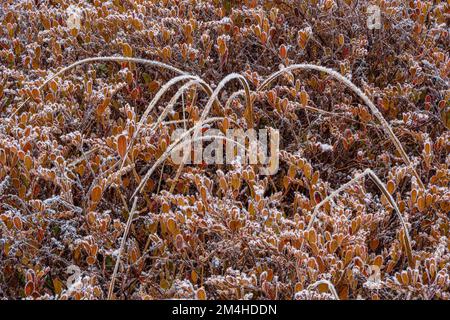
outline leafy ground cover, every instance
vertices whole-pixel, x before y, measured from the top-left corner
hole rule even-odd
[[[167,299],[449,299],[450,229],[449,148],[449,1],[409,1],[303,0],[299,1],[101,0],[2,0],[0,12],[0,297],[12,299]],[[238,128],[272,128],[280,131],[279,172],[264,177],[258,165],[178,165],[167,156],[173,131],[182,127],[198,130]],[[370,4],[381,10],[381,29],[368,28]]]

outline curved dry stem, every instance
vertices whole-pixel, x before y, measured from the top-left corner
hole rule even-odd
[[[136,189],[131,198],[134,198],[138,193],[142,192],[142,190],[151,175],[158,166],[167,159],[170,154],[178,144],[182,142],[189,134],[197,129],[197,126],[194,126],[182,134],[177,140],[167,147],[166,151],[164,152],[147,172]],[[204,121],[203,120],[203,125],[216,121],[223,120],[223,118],[210,118]],[[193,139],[197,138],[194,135]],[[184,160],[185,156],[183,159]]]
[[[189,122],[191,120],[187,119],[179,119],[181,120],[176,120],[164,121],[160,123],[164,125],[179,124],[184,124]]]
[[[139,133],[140,129],[147,119],[150,113],[159,101],[164,94],[174,85],[179,82],[190,79],[192,80],[201,81],[201,79],[195,76],[189,75],[181,75],[176,77],[175,77],[170,80],[163,85],[149,104],[146,109],[139,122],[136,130],[133,136],[133,139],[136,138]]]
[[[42,89],[52,80],[70,70],[80,65],[88,63],[103,62],[132,62],[142,64],[150,65],[166,69],[174,72],[180,74],[185,74],[187,73],[177,68],[167,64],[157,61],[139,58],[124,57],[120,56],[115,57],[111,56],[109,57],[96,57],[80,60],[62,69],[51,76],[45,80],[43,84],[38,87],[38,91]],[[30,97],[21,103],[18,107],[10,116],[13,116],[18,113],[21,109],[30,99]]]
[[[192,80],[185,84],[181,87],[179,89],[171,99],[168,104],[165,108],[163,112],[158,119],[156,123],[152,126],[155,128],[164,120],[167,115],[173,108],[173,107],[186,90],[188,90],[191,86],[196,85],[200,85],[202,84],[207,85],[204,81],[200,79],[201,80]]]
[[[231,102],[238,97],[246,95],[245,94],[245,90],[240,90],[235,92],[228,98],[228,99],[225,104],[225,109],[228,109],[226,108],[230,107]]]
[[[326,73],[343,83],[359,96],[364,101],[371,111],[381,123],[384,131],[394,144],[404,161],[411,171],[411,172],[416,178],[420,188],[425,189],[423,182],[422,182],[418,173],[414,168],[412,163],[405,151],[402,145],[394,133],[391,127],[377,108],[362,90],[359,88],[348,79],[337,72],[331,69],[325,67],[309,64],[295,64],[278,71],[272,74],[259,86],[257,90],[263,90],[270,85],[271,82],[284,73],[300,69],[303,70],[314,70]]]
[[[207,116],[214,102],[218,95],[227,83],[235,79],[239,80],[244,89],[246,100],[246,108],[250,110],[252,109],[251,102],[250,88],[248,83],[246,79],[241,75],[236,73],[232,73],[227,76],[219,83],[217,87],[211,95],[201,116],[199,122],[199,126],[201,123]],[[249,126],[253,126],[252,122]]]
[[[249,127],[253,128],[253,115],[252,104],[249,85],[246,79],[241,75],[236,73],[232,73],[227,76],[219,83],[217,87],[211,95],[202,114],[198,123],[194,127],[195,129],[193,137],[197,137],[197,136],[205,118],[206,118],[215,100],[220,92],[224,87],[227,83],[235,79],[238,79],[244,88],[246,99],[246,109],[249,114],[250,119],[249,123]],[[182,163],[178,169],[170,190],[173,191],[176,182],[179,178],[183,169],[184,165]]]
[[[121,242],[116,262],[112,276],[108,292],[107,300],[111,300],[114,288],[116,278],[121,259],[122,253],[124,249],[126,241],[131,225],[134,215],[136,208],[138,198],[137,196],[134,200],[131,211],[130,211],[126,226]]]
[[[310,290],[314,289],[320,285],[322,284],[326,284],[329,290],[335,298],[336,300],[340,300],[336,290],[334,286],[330,281],[326,280],[319,280],[314,283],[310,285],[309,285],[307,289]]]
[[[150,113],[159,101],[164,94],[174,85],[179,82],[185,80],[190,79],[192,80],[188,83],[192,82],[199,83],[202,88],[209,94],[213,91],[200,77],[185,74],[185,75],[178,76],[173,78],[163,85],[152,100],[147,107],[138,124],[136,130],[133,135],[129,142],[125,153],[122,160],[121,169],[124,165],[128,154],[132,147],[135,140],[138,136],[143,125],[147,119]],[[178,97],[176,99],[183,93],[187,86],[183,86],[180,90],[178,90],[176,95],[174,95]],[[163,113],[164,117],[169,112],[167,107]],[[161,122],[163,118],[159,117],[161,118],[157,122]],[[169,104],[170,105],[172,103],[174,96]],[[180,92],[178,96],[177,95]]]
[[[324,199],[320,203],[316,205],[313,211],[313,214],[309,223],[306,230],[310,230],[314,223],[318,213],[319,209],[326,203],[331,200],[341,192],[348,188],[350,186],[357,182],[362,178],[366,176],[370,177],[385,196],[396,213],[396,214],[399,219],[403,229],[404,235],[405,245],[405,249],[410,267],[415,268],[414,259],[412,255],[412,250],[411,241],[409,236],[408,229],[402,215],[395,201],[392,196],[388,191],[386,187],[383,183],[374,172],[370,169],[366,169],[363,173],[358,174],[352,179],[331,193]]]
[[[164,125],[179,124],[184,124],[189,122],[193,120],[187,119],[179,119],[181,120],[178,120],[164,121],[160,123]],[[226,119],[223,117],[213,117],[208,119],[214,119],[214,121],[218,121]],[[242,128],[237,122],[232,119],[228,119],[229,121],[242,129]]]
[[[162,97],[172,86],[181,81],[189,79],[194,79],[196,80],[201,78],[190,75],[184,74],[173,78],[163,85],[149,104],[143,114],[138,124],[136,129],[127,146],[126,151],[123,157],[122,163],[120,167],[121,168],[123,167],[126,161],[127,156],[133,145],[135,140],[140,132],[143,125],[147,119],[150,113]]]

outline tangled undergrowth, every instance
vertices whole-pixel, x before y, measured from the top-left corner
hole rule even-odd
[[[0,12],[0,299],[157,299],[178,298],[201,299],[450,299],[450,195],[449,188],[450,112],[448,80],[450,65],[448,41],[449,1],[261,0],[152,0],[41,0],[2,0]],[[280,130],[279,172],[265,177],[258,165],[177,165],[166,155],[177,144],[170,140],[173,130],[185,127],[196,133],[213,128],[271,128]],[[381,30],[367,28],[367,6],[376,5],[381,9]]]

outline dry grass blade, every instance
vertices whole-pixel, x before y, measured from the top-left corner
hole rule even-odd
[[[134,200],[131,210],[129,213],[129,215],[124,233],[121,242],[114,269],[111,279],[110,283],[109,288],[107,299],[110,300],[112,299],[113,292],[116,278],[121,259],[122,253],[124,249],[126,242],[127,237],[132,223],[138,199],[138,197],[137,196]]]
[[[57,77],[78,66],[89,63],[102,62],[130,62],[149,65],[155,66],[169,70],[179,74],[186,74],[185,72],[179,69],[164,63],[157,61],[139,58],[123,57],[119,56],[117,57],[96,57],[80,60],[62,69],[46,79],[42,85],[38,87],[39,91],[45,87],[48,83]],[[31,98],[27,98],[24,102],[21,103],[18,107],[10,116],[13,116],[18,113],[21,109]]]
[[[312,290],[316,288],[320,285],[323,284],[327,285],[327,286],[329,290],[332,294],[336,300],[340,300],[336,290],[334,286],[330,281],[326,280],[320,280],[308,286],[308,290]]]
[[[191,79],[201,81],[201,79],[195,76],[189,75],[183,74],[185,75],[178,76],[173,78],[163,85],[149,104],[143,114],[132,137],[124,156],[122,162],[120,169],[125,165],[126,158],[141,130],[143,125],[146,121],[150,113],[162,97],[172,86],[181,81]]]
[[[404,1],[352,1],[351,9],[340,1],[325,0],[316,5],[299,5],[300,1],[214,0],[115,1],[60,0],[41,5],[42,1],[4,0],[0,6],[0,255],[0,297],[7,299],[44,300],[98,300],[219,299],[223,300],[280,299],[450,300],[449,263],[450,194],[449,189],[450,93],[447,85],[450,74],[446,1],[409,1],[406,11]]]
[[[172,110],[174,106],[180,98],[184,93],[187,90],[191,87],[195,85],[201,85],[203,81],[196,80],[192,80],[185,84],[174,94],[162,113],[156,122],[153,126],[155,129],[161,123]],[[203,84],[205,84],[206,85],[207,84],[203,82]]]
[[[151,175],[158,166],[167,159],[176,146],[180,143],[191,133],[197,129],[197,126],[194,126],[181,135],[177,140],[167,147],[166,151],[164,152],[147,172],[136,189],[131,198],[134,198],[138,193],[142,192],[142,190]],[[223,120],[223,118],[217,117],[215,118],[210,118],[203,121],[203,125],[213,122]],[[194,140],[188,140],[188,142],[192,142]]]
[[[250,120],[248,124],[251,129],[253,126],[253,116],[252,103],[249,84],[245,78],[241,74],[232,73],[227,76],[219,83],[217,87],[211,95],[201,116],[199,122],[195,125],[194,129],[195,129],[193,136],[194,138],[198,136],[199,131],[204,121],[208,115],[213,104],[217,98],[219,93],[225,86],[229,82],[235,79],[238,79],[244,88],[246,99],[246,111],[249,115]],[[182,163],[178,169],[175,177],[171,187],[171,192],[174,189],[176,182],[179,178],[183,169],[184,165]]]
[[[402,145],[394,133],[391,127],[377,108],[362,90],[341,74],[331,69],[325,67],[309,64],[295,64],[278,71],[270,75],[257,89],[259,91],[265,90],[271,83],[273,81],[282,74],[296,70],[313,70],[323,72],[330,75],[339,81],[343,83],[359,96],[363,100],[380,122],[384,131],[394,144],[396,148],[416,179],[421,189],[425,189],[424,185],[419,175],[413,166],[413,164],[406,153]]]
[[[388,191],[386,187],[374,172],[370,169],[366,169],[363,173],[355,175],[355,177],[331,193],[324,199],[314,207],[313,213],[307,227],[307,231],[311,229],[314,223],[318,213],[319,209],[326,203],[330,201],[340,193],[363,178],[369,176],[374,182],[380,190],[385,196],[396,213],[396,214],[399,219],[403,229],[404,235],[405,245],[405,249],[410,267],[414,268],[415,266],[414,259],[412,254],[412,250],[411,241],[409,235],[408,229],[401,213],[395,201],[391,195]]]
[[[184,92],[186,90],[193,85],[196,84],[200,85],[208,95],[212,95],[212,90],[210,86],[204,81],[200,78],[196,76],[188,75],[181,75],[170,80],[159,90],[146,109],[139,122],[136,130],[131,140],[125,153],[124,161],[123,159],[121,166],[122,168],[125,164],[125,158],[128,154],[132,147],[136,138],[137,138],[143,125],[147,119],[151,111],[156,105],[163,95],[174,85],[178,82],[185,80],[191,79],[187,84],[183,85],[171,99],[169,103],[157,121],[152,127],[156,128],[162,121],[170,111],[173,106],[179,98]],[[214,102],[219,105],[221,104],[216,98]]]
[[[151,175],[158,166],[168,158],[171,152],[176,151],[186,145],[199,141],[208,140],[212,139],[223,140],[236,145],[244,150],[248,151],[244,146],[236,141],[225,136],[212,135],[203,136],[197,137],[178,143],[179,141],[174,142],[167,150],[155,163],[152,167],[147,173],[144,178],[136,189],[132,197],[132,198],[136,196],[140,191],[141,193],[145,184]]]

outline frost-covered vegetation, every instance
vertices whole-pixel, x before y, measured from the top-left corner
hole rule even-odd
[[[0,15],[0,299],[156,299],[177,298],[210,299],[450,299],[450,201],[449,180],[450,176],[449,1],[289,0],[81,0],[1,0]],[[173,131],[182,127],[204,132],[211,128],[271,128],[280,130],[280,168],[274,176],[263,176],[258,165],[177,165],[167,156]],[[381,29],[369,28],[367,9],[372,4],[381,10]],[[224,78],[231,80],[219,90]]]

